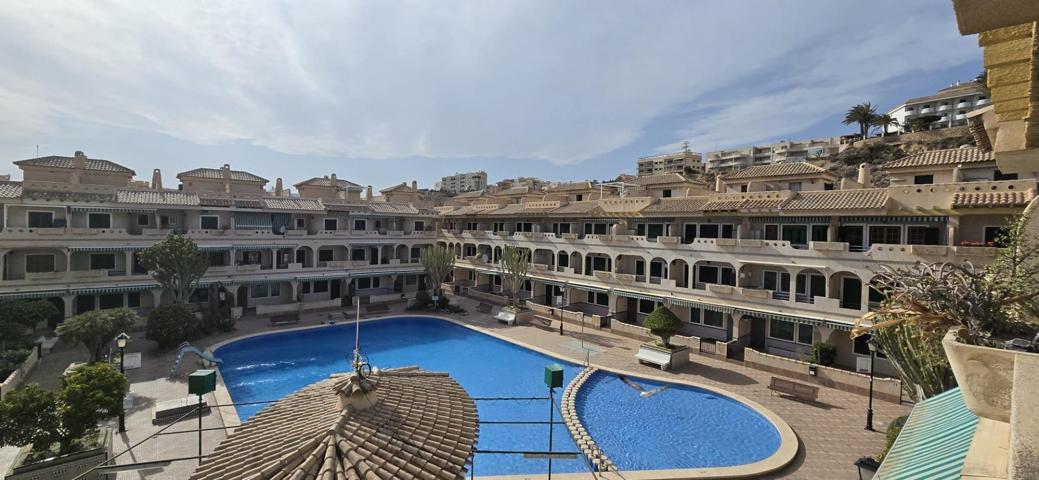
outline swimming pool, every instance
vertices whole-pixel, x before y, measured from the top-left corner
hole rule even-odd
[[[680,465],[721,466],[749,463],[768,456],[777,449],[778,437],[772,424],[748,407],[732,399],[703,390],[674,386],[643,399],[633,387],[614,375],[601,372],[593,376],[578,393],[578,413],[590,434],[621,469],[647,469],[676,468]],[[564,367],[564,385],[580,372],[580,367],[441,319],[426,317],[399,317],[361,323],[362,349],[373,366],[384,368],[417,365],[427,370],[448,372],[474,397],[544,397],[547,393],[542,374],[546,364],[557,363]],[[239,403],[278,399],[332,373],[346,371],[354,342],[354,325],[346,324],[247,337],[219,347],[215,353],[223,361],[220,372],[234,402]],[[516,425],[481,424],[477,449],[542,451],[547,449],[548,425]],[[542,400],[521,401],[477,401],[480,421],[547,421],[549,404]],[[547,461],[514,455],[478,454],[474,462],[475,475],[503,475],[547,472]],[[579,451],[563,425],[555,425],[553,440],[554,451]],[[553,460],[553,472],[587,472],[585,460],[558,460]],[[243,422],[265,405],[244,405],[236,408]],[[555,419],[560,420],[558,402],[562,392],[557,390],[555,398]],[[648,390],[660,384],[633,379]],[[738,429],[741,435],[717,437]],[[706,434],[721,441],[706,441]],[[683,460],[690,455],[694,463]],[[765,440],[754,442],[755,435]]]

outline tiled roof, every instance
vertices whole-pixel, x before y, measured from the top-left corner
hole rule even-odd
[[[498,209],[486,212],[486,214],[492,216],[496,216],[515,215],[519,214],[524,213],[524,204],[507,204]]]
[[[251,208],[260,209],[265,208],[265,201],[261,198],[255,198],[243,197],[241,198],[233,198],[232,202],[234,207],[239,208]]]
[[[0,198],[17,198],[21,197],[23,191],[22,186],[20,182],[0,181]]]
[[[580,181],[578,182],[571,182],[561,183],[547,189],[546,192],[551,193],[574,191],[580,191],[598,188],[598,185],[589,181]]]
[[[521,195],[530,193],[530,187],[526,186],[522,186],[520,187],[515,187],[493,193],[496,196]]]
[[[631,182],[639,185],[646,186],[660,185],[680,183],[703,183],[686,177],[683,175],[676,173],[668,173],[664,174],[641,176],[635,178]]]
[[[735,211],[739,210],[741,205],[745,200],[737,199],[735,200],[717,200],[708,202],[702,206],[702,210],[706,212],[709,211]]]
[[[73,168],[73,157],[57,156],[47,156],[13,162],[17,165],[22,166],[29,166],[49,168],[60,168],[69,169]],[[120,173],[134,175],[135,173],[133,170],[108,160],[87,158],[85,164],[87,170]]]
[[[235,203],[233,198],[219,195],[199,195],[200,203],[201,206],[226,207],[234,206]]]
[[[709,202],[709,197],[699,196],[695,197],[682,197],[661,199],[658,203],[649,206],[642,211],[643,214],[678,213],[702,211],[704,205]]]
[[[330,177],[315,177],[295,184],[296,187],[303,186],[331,187],[331,181]],[[345,189],[358,190],[364,188],[357,184],[346,180],[336,178],[337,182],[339,188]]]
[[[477,190],[473,191],[460,193],[451,198],[461,199],[478,198],[484,194],[485,190]]]
[[[797,163],[782,163],[754,166],[722,177],[723,180],[777,177],[784,176],[794,176],[820,173],[830,176],[836,176],[825,169],[806,162],[799,162]]]
[[[780,207],[787,199],[769,199],[748,199],[741,203],[739,208],[742,210],[775,209]]]
[[[262,200],[265,208],[284,210],[311,211],[324,211],[325,209],[321,202],[317,200],[304,198],[276,197],[264,197]]]
[[[177,178],[187,177],[196,178],[213,179],[218,180],[223,179],[222,173],[222,169],[202,168],[197,168],[189,171],[178,173]],[[268,180],[248,172],[237,170],[230,170],[230,180],[237,181],[253,182],[266,183]]]
[[[460,385],[447,375],[409,368],[384,370],[364,380],[353,374],[319,381],[290,395],[262,410],[222,441],[191,476],[195,480],[242,478],[309,480],[314,479],[464,479],[466,465],[474,454],[478,431],[478,418],[475,403]]]
[[[109,202],[114,201],[116,195],[108,193],[96,193],[80,192],[58,191],[30,190],[23,186],[23,190],[22,194],[23,198],[34,200],[62,201],[73,202]]]
[[[200,200],[197,195],[175,191],[139,190],[120,190],[116,192],[116,202],[121,203],[134,204],[157,205],[194,206],[200,205]]]
[[[558,215],[588,214],[599,208],[599,205],[597,201],[581,201],[579,202],[572,202],[552,211],[551,214]]]
[[[415,192],[412,188],[404,183],[396,185],[380,190],[380,193],[388,193],[400,191],[403,192]]]
[[[476,206],[461,206],[461,207],[451,211],[443,214],[445,216],[454,216],[477,215],[486,212],[487,210],[476,208]]]
[[[419,213],[417,208],[407,204],[397,204],[381,202],[372,202],[368,204],[369,209],[374,213],[395,214],[415,214]]]
[[[983,88],[980,84],[973,82],[968,82],[958,86],[948,87],[939,91],[936,94],[922,97],[913,98],[906,100],[905,104],[916,103],[948,98],[954,98],[984,92]]]
[[[1009,207],[1023,206],[1028,204],[1034,195],[1030,192],[1022,191],[1005,191],[1001,192],[977,192],[955,193],[953,197],[952,208]]]
[[[927,151],[904,157],[882,165],[883,169],[945,165],[965,164],[994,161],[992,154],[975,147],[959,148]]]
[[[882,209],[886,207],[888,196],[887,189],[877,188],[879,189],[864,189],[800,192],[783,206],[783,210],[845,210]]]

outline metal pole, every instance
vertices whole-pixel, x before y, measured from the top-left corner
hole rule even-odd
[[[202,428],[203,404],[203,397],[200,393],[198,396],[198,454],[199,457],[198,462],[200,465],[202,461],[202,440],[203,432]]]
[[[119,424],[118,432],[122,433],[126,432],[125,421],[125,394],[123,398],[123,403],[120,407]],[[125,347],[120,347],[120,373],[125,376],[124,360],[125,356]]]
[[[866,425],[865,430],[870,431],[874,431],[873,424],[873,408],[872,410],[873,396],[874,366],[875,352],[871,351],[870,360],[870,371],[869,394],[867,414]]]
[[[548,480],[551,480],[552,474],[552,458],[551,454],[553,449],[553,435],[554,413],[553,390],[550,386],[549,391],[549,400],[550,410],[549,427],[548,450],[549,454],[548,463]]]

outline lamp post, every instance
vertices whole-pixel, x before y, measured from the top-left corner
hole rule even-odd
[[[869,392],[868,406],[867,413],[865,430],[870,431],[874,431],[873,424],[873,407],[872,409],[873,397],[874,369],[874,363],[878,346],[876,340],[871,336],[867,342],[867,345],[870,352],[870,369]]]
[[[117,347],[119,348],[120,356],[120,373],[125,376],[125,365],[124,360],[127,343],[130,337],[124,332],[118,335],[115,339]],[[125,395],[124,398],[124,405],[121,406],[119,416],[118,432],[122,433],[126,431],[125,424]]]

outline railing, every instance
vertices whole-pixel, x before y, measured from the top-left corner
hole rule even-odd
[[[795,295],[795,301],[800,303],[815,304],[814,296],[806,294],[801,294],[799,293]]]
[[[701,338],[701,340],[699,343],[699,351],[702,353],[714,355],[717,353],[717,347],[716,340],[712,339],[705,338]]]
[[[772,296],[772,298],[778,300],[789,301],[790,297],[790,296],[789,292],[777,291],[773,291]]]

